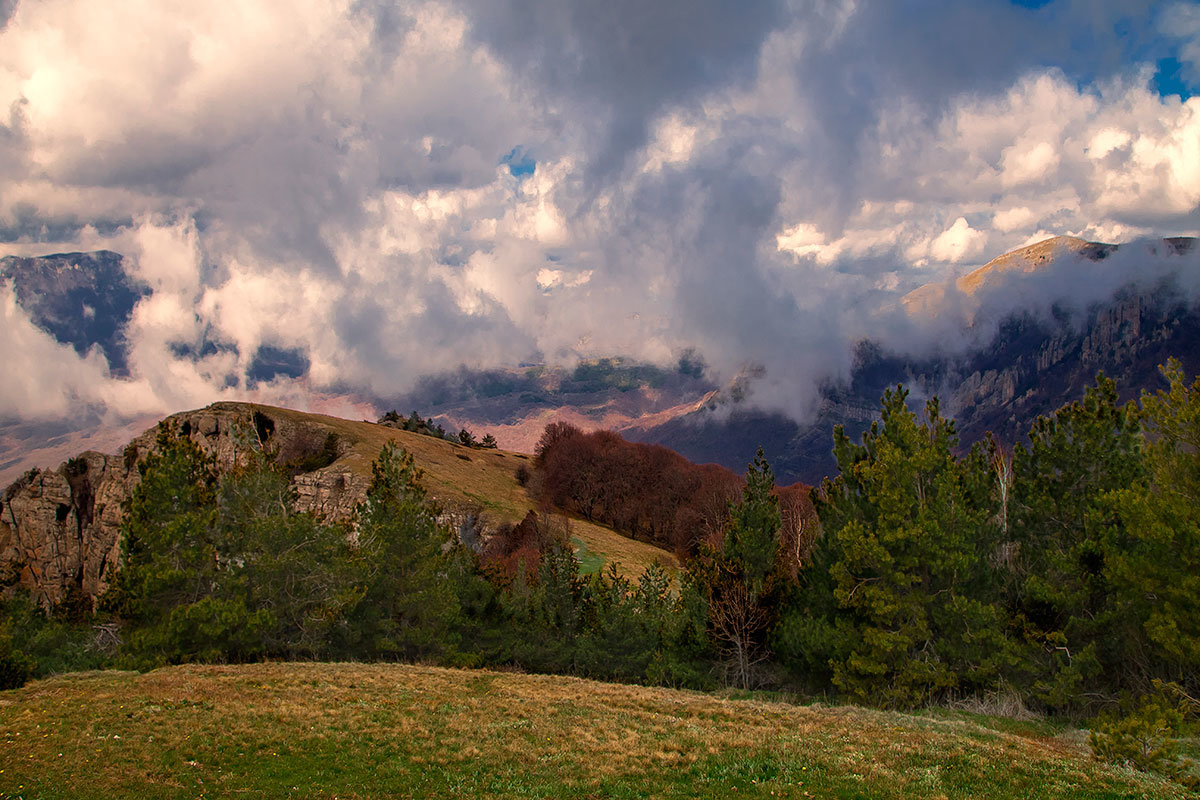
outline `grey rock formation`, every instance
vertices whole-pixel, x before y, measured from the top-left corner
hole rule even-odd
[[[89,451],[50,470],[32,470],[8,487],[0,498],[0,587],[26,587],[44,605],[60,604],[73,593],[92,601],[104,592],[120,562],[119,532],[124,505],[140,479],[137,465],[154,446],[157,428],[149,429],[130,442],[119,456]],[[285,461],[323,450],[330,433],[316,418],[240,403],[218,403],[199,411],[179,413],[165,420],[197,444],[214,459],[219,471],[244,463],[257,443],[265,443]],[[365,495],[368,483],[347,461],[363,457],[350,452],[348,442],[336,442],[333,463],[295,475],[299,509],[313,511],[335,520],[349,519]]]

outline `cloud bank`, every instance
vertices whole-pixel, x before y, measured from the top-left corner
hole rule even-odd
[[[819,381],[845,372],[854,340],[880,331],[899,296],[919,285],[961,274],[1004,251],[1059,233],[1112,242],[1200,232],[1200,98],[1159,91],[1160,60],[1171,59],[1184,82],[1200,80],[1200,25],[1191,4],[1089,3],[1058,0],[1035,10],[1001,1],[924,8],[847,0],[742,4],[727,0],[577,3],[254,0],[228,5],[43,0],[0,4],[0,256],[108,248],[124,254],[130,275],[152,288],[128,321],[129,377],[112,377],[98,349],[81,356],[35,327],[6,287],[0,288],[0,336],[11,378],[0,393],[0,418],[49,418],[85,406],[124,416],[169,411],[238,396],[309,406],[321,398],[386,398],[404,392],[429,372],[619,354],[664,364],[694,346],[720,379],[752,363],[766,367],[756,400],[800,416],[811,407]],[[334,401],[344,413],[368,413],[348,399]]]

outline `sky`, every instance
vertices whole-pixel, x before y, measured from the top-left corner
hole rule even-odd
[[[1200,4],[1170,0],[935,1],[495,0],[396,3],[379,0],[240,0],[236,3],[180,3],[157,0],[0,0],[0,256],[106,249],[124,253],[127,273],[150,288],[128,323],[129,374],[112,375],[99,347],[81,354],[35,327],[8,285],[0,287],[0,346],[6,354],[0,418],[49,419],[87,407],[118,416],[162,413],[244,396],[309,407],[320,398],[343,398],[349,413],[409,390],[421,376],[447,370],[552,363],[615,355],[666,365],[694,347],[721,381],[754,364],[763,368],[758,403],[799,416],[811,410],[820,381],[845,374],[854,341],[897,333],[896,300],[914,287],[963,274],[1002,252],[1058,234],[1115,243],[1200,230]]]

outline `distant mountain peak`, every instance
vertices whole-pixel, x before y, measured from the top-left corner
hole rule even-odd
[[[972,298],[981,292],[1013,277],[1015,273],[1033,273],[1046,268],[1065,257],[1073,257],[1098,262],[1124,247],[1129,246],[1090,241],[1077,237],[1064,235],[1051,237],[1000,255],[978,268],[953,280],[930,283],[914,289],[901,299],[903,309],[913,316],[937,316],[944,306],[951,291],[963,297]],[[1192,251],[1197,239],[1189,237],[1162,238],[1163,250],[1159,254],[1157,244],[1151,243],[1152,255],[1179,255]]]
[[[971,296],[1001,275],[1014,271],[1033,272],[1051,263],[1057,258],[1067,254],[1084,256],[1092,260],[1100,260],[1119,246],[1094,242],[1071,236],[1055,236],[996,257],[983,266],[955,280],[958,291]]]

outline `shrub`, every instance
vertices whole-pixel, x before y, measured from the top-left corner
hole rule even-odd
[[[68,604],[62,604],[51,613],[44,612],[25,592],[21,591],[0,602],[0,689],[18,688],[28,680],[58,673],[104,667],[107,657],[95,645],[93,632],[84,618],[74,619]]]
[[[10,646],[0,642],[0,690],[12,689],[21,687],[32,677],[36,664],[21,652],[12,650]]]
[[[15,649],[12,633],[12,622],[6,613],[4,618],[0,618],[0,690],[18,688],[26,683],[33,675],[37,663],[22,651]]]
[[[1160,773],[1195,788],[1200,782],[1187,768],[1187,761],[1182,755],[1180,739],[1184,737],[1187,712],[1186,707],[1172,702],[1162,692],[1126,700],[1117,708],[1103,714],[1093,721],[1089,741],[1095,760],[1130,766],[1143,771]]]

